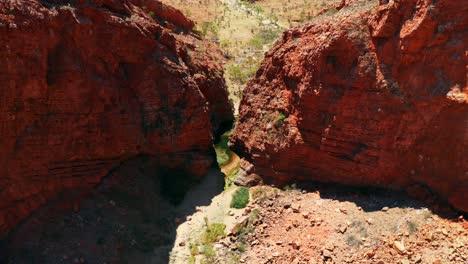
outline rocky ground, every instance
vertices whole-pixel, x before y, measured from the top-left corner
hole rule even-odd
[[[453,212],[436,213],[425,204],[413,200],[399,193],[378,190],[362,191],[323,186],[305,191],[297,189],[285,191],[270,187],[256,187],[249,190],[254,201],[244,210],[244,217],[238,217],[239,226],[229,231],[228,236],[218,242],[218,263],[226,263],[233,262],[233,252],[238,252],[238,262],[243,263],[411,263],[465,263],[468,259],[468,250],[466,246],[468,239],[468,223],[463,217]]]

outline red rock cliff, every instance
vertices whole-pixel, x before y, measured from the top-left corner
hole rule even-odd
[[[223,132],[223,127],[232,123],[233,115],[223,78],[220,54],[212,44],[203,41],[190,31],[193,23],[176,10],[157,1],[103,0],[55,1],[29,0],[0,0],[0,235],[22,220],[47,200],[68,189],[93,186],[104,176],[123,161],[140,154],[156,155],[162,167],[186,171],[188,175],[202,176],[213,161],[212,137]]]
[[[468,211],[468,162],[467,158],[468,128],[467,64],[468,58],[468,6],[449,0],[397,0],[381,2],[377,7],[374,1],[358,1],[353,5],[346,7],[333,16],[324,15],[303,27],[286,31],[266,57],[256,76],[247,86],[241,103],[239,121],[231,140],[235,150],[245,157],[241,174],[244,180],[260,174],[266,182],[284,183],[296,180],[314,180],[364,186],[379,186],[393,188],[408,188],[418,184],[429,187],[460,210]]]

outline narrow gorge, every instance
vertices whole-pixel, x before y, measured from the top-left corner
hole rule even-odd
[[[172,263],[176,264],[245,263],[329,264],[334,263],[466,263],[468,259],[468,152],[468,2],[443,0],[25,0],[0,0],[0,263],[17,264],[42,263]]]

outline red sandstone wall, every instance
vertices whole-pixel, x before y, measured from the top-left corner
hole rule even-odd
[[[212,44],[203,41],[189,30],[194,24],[176,10],[155,1],[142,1],[82,0],[78,1],[0,0],[0,234],[4,233],[49,199],[68,189],[93,186],[112,169],[128,158],[141,154],[158,156],[162,167],[176,168],[190,175],[202,176],[213,161],[212,135],[217,135],[233,120],[232,109],[224,82],[220,53]],[[157,9],[149,5],[144,7],[140,2],[151,2]]]
[[[296,180],[314,180],[364,186],[379,186],[393,188],[406,188],[418,185],[427,186],[460,210],[468,211],[468,147],[468,115],[467,74],[468,26],[467,7],[456,1],[396,0],[383,2],[377,7],[374,1],[356,1],[333,16],[325,15],[302,27],[288,30],[269,52],[256,76],[247,86],[241,103],[239,120],[231,139],[234,149],[244,157],[241,181],[247,182],[259,175],[267,182],[285,183]]]

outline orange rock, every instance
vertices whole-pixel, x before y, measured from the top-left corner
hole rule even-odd
[[[324,17],[299,28],[287,30],[273,48],[269,51],[256,76],[246,87],[240,108],[239,121],[231,139],[234,150],[246,160],[243,164],[255,165],[242,168],[241,175],[261,175],[265,183],[284,184],[298,180],[314,180],[362,186],[376,186],[401,189],[417,184],[427,186],[460,210],[468,212],[468,162],[467,157],[468,133],[466,125],[468,121],[467,92],[467,45],[468,41],[466,12],[456,1],[442,0],[433,3],[429,1],[403,0],[399,1],[382,1],[376,9],[372,1],[355,1],[357,6],[345,7],[334,16]],[[266,126],[281,119],[281,126]]]
[[[185,18],[180,12],[157,1],[105,0],[84,0],[52,1],[30,0],[20,1],[0,0],[0,236],[56,194],[73,188],[94,186],[111,170],[127,159],[143,154],[156,156],[161,167],[182,172],[199,177],[205,173],[214,161],[213,138],[221,134],[233,120],[232,107],[228,100],[226,87],[224,83],[221,53],[213,45],[191,32],[193,22]]]

